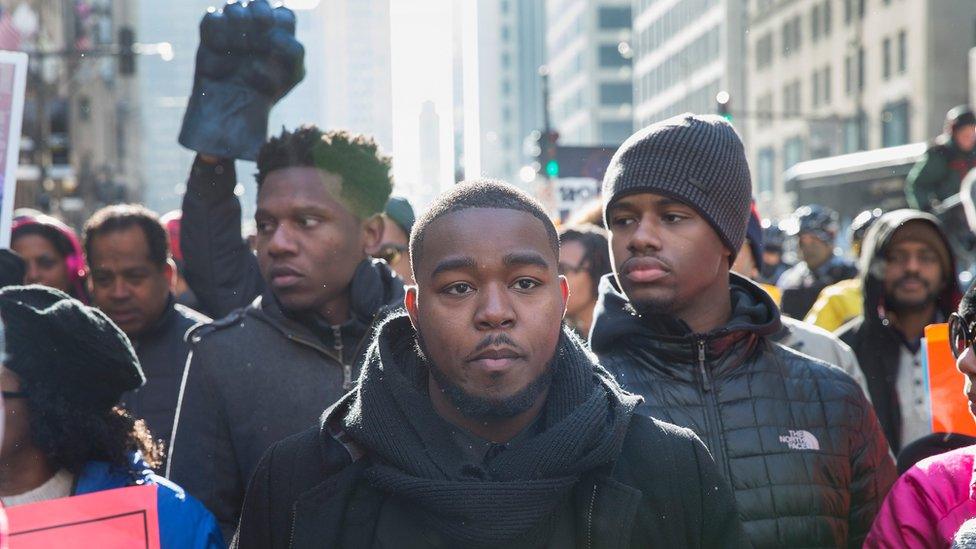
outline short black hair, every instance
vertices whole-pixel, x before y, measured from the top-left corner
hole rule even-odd
[[[314,125],[304,125],[293,131],[283,129],[280,135],[272,138],[261,147],[258,154],[256,178],[259,190],[270,171],[292,167],[314,167],[340,176],[342,181],[341,197],[358,218],[367,218],[383,212],[392,191],[391,158],[383,154],[375,140],[371,137],[342,130],[323,131]]]
[[[584,266],[591,278],[593,296],[599,295],[598,286],[601,278],[612,271],[608,240],[606,231],[595,225],[568,226],[559,232],[560,244],[568,242],[578,242],[584,247]]]
[[[473,208],[509,209],[525,212],[539,219],[545,227],[551,248],[558,259],[559,252],[559,239],[555,226],[539,202],[521,190],[503,181],[491,179],[480,179],[460,182],[451,190],[441,195],[415,223],[410,235],[409,248],[412,268],[415,274],[420,261],[422,246],[426,231],[431,223],[447,214]]]
[[[45,223],[33,222],[22,224],[12,231],[11,238],[11,247],[19,238],[30,235],[39,236],[48,241],[63,258],[69,257],[75,253],[75,249],[71,241],[55,227]]]
[[[83,245],[86,257],[91,261],[94,239],[109,233],[126,230],[133,227],[139,228],[143,232],[148,245],[150,262],[159,267],[164,267],[170,255],[168,236],[167,232],[160,222],[157,214],[141,205],[131,204],[119,204],[105,207],[95,212],[85,224],[83,232]]]

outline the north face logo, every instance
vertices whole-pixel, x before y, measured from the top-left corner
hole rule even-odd
[[[819,440],[811,433],[805,430],[790,430],[788,435],[780,436],[779,441],[786,444],[791,450],[820,450]]]

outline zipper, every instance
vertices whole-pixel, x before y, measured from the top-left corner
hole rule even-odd
[[[711,383],[708,376],[705,364],[706,356],[706,343],[704,338],[700,338],[698,341],[698,356],[699,366],[702,377],[704,391],[707,393],[711,391]]]
[[[731,488],[731,469],[726,457],[721,434],[722,426],[716,397],[706,367],[706,338],[699,338],[697,343],[699,367],[702,377],[702,396],[705,401],[706,427],[710,434],[708,446],[717,464],[721,466],[725,472],[725,477]]]
[[[587,517],[586,542],[584,546],[588,549],[592,548],[593,511],[594,512],[595,501],[597,490],[597,484],[594,484],[588,508]]]
[[[343,369],[343,389],[348,390],[352,388],[352,366],[345,361],[343,355],[344,345],[343,347],[341,328],[339,325],[332,325],[331,327],[333,334],[333,345]]]
[[[297,514],[297,501],[293,506],[291,512],[291,527],[290,527],[288,547],[289,549],[294,547],[295,526]]]

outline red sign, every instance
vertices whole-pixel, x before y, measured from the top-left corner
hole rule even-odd
[[[9,549],[45,549],[55,547],[62,549],[98,548],[103,549],[160,549],[156,493],[157,487],[152,484],[104,491],[89,494],[6,508],[10,533],[8,539]]]

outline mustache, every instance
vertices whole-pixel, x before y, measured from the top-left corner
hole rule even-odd
[[[494,346],[507,346],[518,352],[521,352],[521,348],[508,336],[505,334],[499,334],[495,335],[490,335],[484,338],[476,347],[474,351],[476,353],[487,348]]]
[[[895,283],[895,287],[898,287],[909,281],[915,281],[920,283],[924,285],[928,290],[931,286],[930,283],[926,280],[919,276],[915,274],[908,274],[898,279]]]

